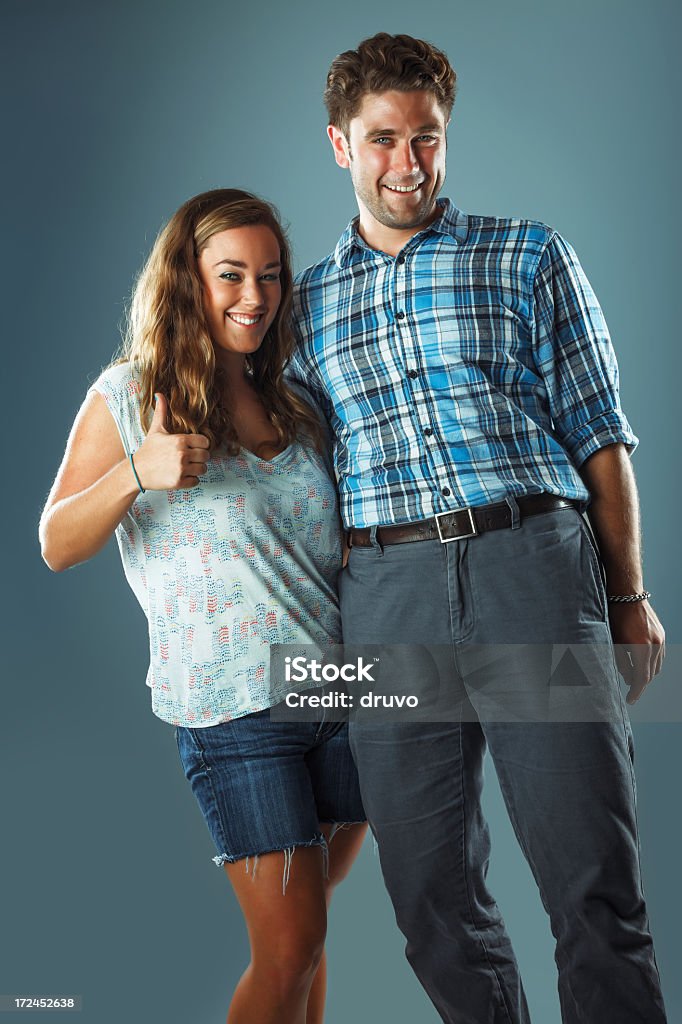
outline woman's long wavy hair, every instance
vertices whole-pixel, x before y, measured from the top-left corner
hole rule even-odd
[[[281,303],[258,351],[246,355],[246,366],[278,436],[277,447],[286,447],[303,434],[319,448],[323,441],[319,422],[309,405],[284,382],[283,371],[295,345],[290,325],[293,280],[290,247],[274,206],[247,192],[236,189],[218,189],[195,196],[180,207],[160,233],[136,283],[128,314],[123,346],[118,362],[129,361],[136,371],[140,384],[140,414],[142,427],[147,432],[153,413],[153,395],[158,392],[168,399],[169,417],[165,428],[174,433],[201,433],[209,439],[211,450],[222,447],[234,455],[240,448],[230,411],[224,404],[225,375],[216,358],[204,310],[203,288],[198,269],[198,258],[214,234],[229,229],[253,225],[265,225],[273,232],[279,244],[281,265]]]

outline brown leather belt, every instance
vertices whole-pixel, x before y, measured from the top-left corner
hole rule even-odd
[[[506,501],[492,504],[441,513],[430,519],[398,525],[377,527],[376,538],[381,546],[427,540],[438,540],[443,543],[474,537],[486,531],[510,528],[512,524],[512,512]],[[522,518],[568,508],[580,508],[579,502],[547,494],[519,496],[516,500]],[[349,546],[371,547],[370,528],[352,528],[348,533]]]

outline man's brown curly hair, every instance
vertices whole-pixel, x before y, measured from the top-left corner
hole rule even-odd
[[[365,94],[393,90],[400,91],[427,90],[436,97],[447,122],[454,103],[456,87],[456,74],[444,53],[428,42],[403,34],[379,33],[359,43],[357,50],[348,50],[336,57],[329,70],[324,96],[330,124],[340,129],[347,139],[350,121],[358,114]]]

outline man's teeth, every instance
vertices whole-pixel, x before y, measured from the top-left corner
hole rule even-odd
[[[408,186],[389,185],[385,185],[385,187],[393,191],[404,193],[416,191],[420,187],[421,183],[417,183],[416,185]]]
[[[258,322],[261,318],[261,314],[251,317],[239,314],[231,313],[226,314],[233,320],[242,325],[249,326]]]

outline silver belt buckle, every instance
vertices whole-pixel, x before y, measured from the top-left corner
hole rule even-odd
[[[467,512],[469,517],[471,532],[452,537],[444,537],[441,529],[440,520],[443,516],[453,515],[453,512],[442,512],[434,516],[436,523],[440,542],[444,544],[473,537],[478,535],[473,510],[470,506],[465,509],[457,510],[457,512]]]

